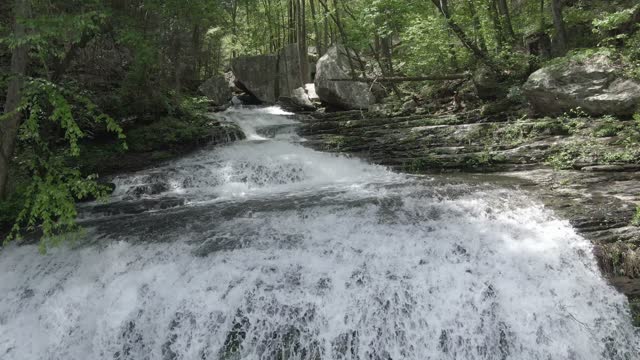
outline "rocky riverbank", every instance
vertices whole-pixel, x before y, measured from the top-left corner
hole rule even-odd
[[[569,220],[576,229],[595,244],[595,254],[604,273],[618,289],[628,295],[636,312],[640,304],[640,228],[633,223],[640,200],[640,167],[637,147],[630,145],[630,139],[638,135],[638,125],[609,118],[568,117],[531,119],[515,117],[515,113],[504,112],[498,115],[483,115],[481,109],[456,114],[395,116],[389,117],[358,111],[312,114],[306,117],[301,132],[308,139],[307,146],[325,151],[346,153],[402,171],[420,173],[449,172],[476,173],[492,173],[490,181],[505,181],[531,192],[561,216]]]

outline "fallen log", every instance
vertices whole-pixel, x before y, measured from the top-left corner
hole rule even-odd
[[[468,73],[462,73],[460,74],[434,75],[430,76],[406,77],[390,77],[368,78],[358,78],[328,79],[329,81],[344,82],[354,82],[375,83],[373,82],[389,83],[406,82],[417,81],[440,80],[438,81],[447,80],[453,80],[466,79],[472,76]]]

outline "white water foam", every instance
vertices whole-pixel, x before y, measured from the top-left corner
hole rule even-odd
[[[212,207],[193,208],[193,216],[178,216],[178,209],[129,219],[145,226],[126,229],[114,219],[104,219],[104,225],[86,235],[95,241],[77,248],[61,247],[41,257],[34,246],[9,246],[0,255],[0,359],[477,359],[638,359],[640,337],[631,325],[626,298],[609,286],[599,273],[588,242],[538,204],[519,192],[490,186],[444,185],[407,179],[359,161],[317,153],[294,144],[270,141],[241,143],[185,159],[161,171],[176,179],[189,172],[197,182],[190,188],[228,199]],[[208,156],[212,159],[210,169],[197,172],[191,164],[206,164]],[[168,223],[161,243],[152,229]],[[340,191],[337,197],[327,190],[332,186]],[[301,169],[293,178],[291,168]]]

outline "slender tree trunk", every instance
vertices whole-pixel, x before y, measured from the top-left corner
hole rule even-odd
[[[323,13],[323,42],[324,46],[328,49],[333,42],[331,38],[331,44],[330,42],[330,29],[328,15],[328,11],[325,9]]]
[[[497,12],[497,7],[496,0],[490,0],[488,6],[489,4],[489,11],[492,22],[494,29],[494,33],[496,44],[496,48],[497,52],[502,51],[504,42],[503,30],[501,24],[498,11]]]
[[[233,40],[231,41],[236,42],[237,40],[237,15],[238,5],[237,0],[233,0],[232,7],[232,30]],[[237,54],[234,45],[234,49],[232,52],[232,56],[233,58],[237,57]]]
[[[288,20],[289,34],[288,43],[291,44],[296,42],[295,37],[296,30],[295,11],[295,4],[298,0],[289,0],[289,6],[288,13],[289,17]]]
[[[566,30],[563,18],[562,9],[563,5],[562,0],[552,0],[552,7],[553,21],[556,35],[555,38],[556,41],[558,54],[561,56],[565,54],[567,50],[567,37]]]
[[[486,52],[487,48],[485,39],[482,33],[481,28],[480,18],[475,5],[474,0],[467,0],[468,11],[473,15],[474,41],[481,50]]]
[[[512,24],[511,19],[509,8],[506,0],[498,0],[498,8],[500,12],[502,19],[503,19],[502,24],[502,28],[506,30],[508,34],[512,41],[515,41],[516,39]]]
[[[302,32],[299,40],[300,44],[301,51],[300,56],[301,64],[301,68],[303,75],[303,83],[307,83],[311,82],[310,69],[308,55],[307,33],[306,16],[306,0],[301,0],[301,28]]]
[[[322,41],[317,20],[317,16],[316,12],[315,3],[316,0],[311,0],[309,1],[310,5],[311,15],[313,23],[316,47],[316,51],[317,51],[319,57],[323,55],[324,54]]]
[[[546,28],[545,21],[544,10],[545,4],[545,0],[540,0],[540,14],[539,12],[540,18],[540,32],[541,34],[545,32],[545,26]]]
[[[25,45],[16,47],[12,50],[11,65],[11,73],[12,77],[9,83],[4,108],[4,114],[11,114],[7,119],[0,121],[0,199],[5,199],[7,195],[7,188],[9,168],[15,147],[17,134],[21,118],[21,113],[16,113],[12,114],[16,109],[20,102],[22,86],[28,60],[28,49]],[[15,18],[14,33],[17,39],[23,39],[26,33],[24,25],[18,20],[27,18],[29,11],[29,0],[15,0],[14,16]]]

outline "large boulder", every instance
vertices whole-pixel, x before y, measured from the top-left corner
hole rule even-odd
[[[333,46],[318,60],[316,68],[315,89],[318,96],[325,103],[338,107],[346,109],[367,109],[371,104],[375,102],[375,97],[370,89],[370,84],[358,82],[344,81],[331,81],[331,79],[350,79],[351,72],[349,62],[345,48],[340,46]]]
[[[232,59],[231,64],[232,70],[235,77],[235,84],[242,90],[252,95],[262,102],[271,104],[276,103],[280,97],[288,98],[296,95],[293,91],[304,86],[304,81],[300,68],[301,62],[299,54],[298,45],[294,43],[286,46],[275,54],[252,56],[244,56]]]
[[[199,88],[199,91],[209,99],[216,105],[222,105],[227,103],[232,97],[232,93],[228,83],[224,76],[215,76],[205,81]]]
[[[281,96],[278,103],[286,109],[289,109],[295,111],[310,111],[315,110],[315,106],[307,93],[304,88],[301,87],[296,89],[292,90],[289,96]]]
[[[607,114],[622,116],[629,116],[640,109],[640,82],[622,77],[616,64],[609,58],[603,55],[596,55],[582,61],[569,61],[545,67],[533,73],[523,87],[523,91],[529,102],[534,112],[540,115],[559,115],[579,107],[588,114],[596,116]]]
[[[231,67],[236,79],[236,85],[244,91],[264,103],[275,103],[278,97],[276,93],[277,89],[278,77],[277,67],[278,61],[278,55],[259,55],[257,56],[243,56],[232,59],[231,63]]]
[[[472,80],[475,87],[476,94],[480,99],[487,100],[492,100],[500,97],[505,94],[503,94],[503,90],[498,80],[498,75],[494,71],[489,68],[485,66],[480,66],[473,74]]]
[[[301,60],[299,54],[298,44],[294,43],[287,45],[278,52],[278,65],[277,70],[279,75],[278,92],[279,96],[284,97],[294,96],[293,91],[304,86],[304,82],[301,75]],[[306,77],[310,77],[309,73]]]
[[[320,99],[317,94],[315,88],[315,84],[313,83],[307,83],[309,84],[305,84],[305,91],[311,101],[319,101]]]

